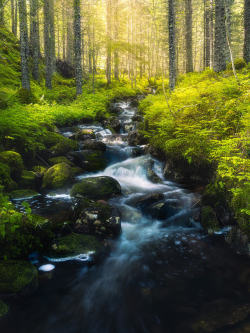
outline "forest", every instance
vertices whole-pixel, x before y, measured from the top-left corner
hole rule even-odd
[[[250,138],[250,0],[0,0],[0,331],[6,333],[204,333],[250,333]]]

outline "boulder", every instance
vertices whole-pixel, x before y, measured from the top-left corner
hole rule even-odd
[[[205,206],[201,207],[201,223],[204,229],[209,230],[207,231],[212,231],[216,230],[220,228],[219,222],[216,216],[216,214],[214,210],[211,206]]]
[[[104,121],[104,127],[108,128],[117,133],[119,133],[121,128],[121,124],[118,118],[116,117],[110,117],[109,119]]]
[[[52,245],[51,249],[49,253],[49,256],[58,257],[62,257],[73,256],[90,252],[98,252],[102,249],[103,245],[102,244],[95,236],[89,235],[87,235],[72,233],[70,234],[65,236],[57,239]]]
[[[128,204],[137,207],[141,209],[145,209],[153,204],[157,203],[162,200],[164,199],[164,195],[161,193],[152,193],[141,196],[138,196],[127,201],[126,204]]]
[[[23,170],[20,181],[18,183],[19,187],[23,189],[37,189],[39,186],[39,178],[35,172],[26,170]]]
[[[86,150],[91,150],[104,151],[102,152],[106,151],[106,146],[103,142],[91,139],[86,139],[88,140],[83,141],[83,148]]]
[[[119,235],[121,231],[121,218],[119,212],[114,208],[104,201],[100,201],[96,202],[86,199],[79,200],[74,209],[75,223],[74,230],[79,233],[93,234],[104,237],[112,238]]]
[[[38,284],[37,276],[38,276],[36,268],[28,262],[24,261],[18,261],[13,260],[9,261],[0,261],[0,294],[14,294],[25,293],[30,291],[36,288]]]
[[[44,144],[48,150],[49,151],[44,152],[46,158],[49,157],[56,157],[60,156],[65,155],[69,152],[74,150],[77,149],[78,144],[74,141],[67,138],[57,133],[53,132],[48,132],[46,136],[43,141]]]
[[[159,220],[164,220],[169,218],[172,216],[173,216],[178,213],[179,209],[178,206],[178,202],[173,202],[175,201],[170,202],[166,201],[162,201],[149,205],[151,206],[145,208],[145,212],[152,217]]]
[[[6,304],[1,300],[0,301],[0,319],[6,315],[8,313],[9,309],[8,305]]]
[[[0,153],[0,162],[9,166],[10,170],[10,174],[12,179],[16,181],[18,181],[21,177],[24,167],[22,158],[20,154],[16,152],[12,151],[5,151]]]
[[[72,172],[71,168],[68,164],[64,163],[59,163],[48,169],[44,174],[42,187],[44,188],[51,189],[57,189],[62,187],[69,183],[72,179]]]
[[[128,141],[129,145],[133,146],[142,145],[146,144],[147,142],[146,138],[140,133],[137,131],[131,131],[128,135]]]
[[[76,197],[80,196],[88,198],[88,199],[99,200],[101,199],[106,200],[119,195],[121,194],[121,189],[120,185],[116,180],[111,177],[102,176],[100,177],[91,177],[83,179],[81,182],[74,185],[71,191],[71,196]]]
[[[68,155],[69,159],[77,166],[88,172],[94,172],[102,170],[104,170],[107,164],[106,158],[105,157],[102,151],[92,150],[82,150],[84,151],[73,152]]]
[[[11,199],[26,199],[31,198],[38,195],[40,194],[32,190],[28,189],[22,189],[24,190],[20,189],[22,190],[16,190],[11,192],[9,195]]]
[[[82,129],[78,131],[69,137],[71,138],[69,139],[83,141],[89,139],[95,139],[96,137],[96,136],[93,129]]]
[[[15,183],[11,177],[10,173],[10,169],[8,165],[0,162],[0,185],[4,187],[6,189],[4,190],[10,191],[14,190],[18,187],[16,181]]]
[[[73,166],[73,164],[67,157],[63,156],[57,156],[59,157],[54,157],[49,159],[49,163],[53,166],[53,165],[61,163],[65,163],[71,166]]]

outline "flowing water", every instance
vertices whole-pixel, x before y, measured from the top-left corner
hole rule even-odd
[[[138,147],[129,147],[127,141],[127,131],[135,129],[132,118],[136,111],[128,101],[117,104],[123,111],[118,115],[122,126],[121,134],[115,136],[108,130],[98,125],[79,125],[80,128],[92,128],[99,139],[107,144],[106,157],[110,164],[103,172],[81,175],[76,178],[76,182],[85,177],[101,175],[114,177],[121,184],[123,196],[111,200],[111,204],[119,208],[122,218],[122,233],[119,239],[113,242],[112,252],[104,262],[93,266],[88,264],[89,257],[85,254],[65,260],[52,260],[55,269],[49,273],[41,276],[39,289],[33,295],[14,301],[10,315],[3,323],[3,332],[34,333],[144,333],[193,332],[190,322],[203,315],[205,306],[215,307],[214,302],[233,305],[245,303],[248,297],[245,291],[244,281],[240,284],[239,277],[246,264],[245,259],[234,254],[224,243],[222,235],[208,237],[202,230],[200,224],[194,221],[195,206],[198,196],[163,178],[161,163],[148,155],[133,157]],[[61,209],[66,209],[72,204],[68,188],[61,191],[30,199],[29,203],[35,211],[41,213]],[[145,213],[144,209],[136,208],[135,203],[147,194],[163,194],[163,202],[172,207],[166,215],[165,219],[158,220]],[[159,182],[154,184],[148,177],[148,165],[153,168],[154,173],[158,176]],[[63,129],[62,134],[69,137],[72,133],[72,129]],[[43,264],[51,264],[48,259],[44,258]]]

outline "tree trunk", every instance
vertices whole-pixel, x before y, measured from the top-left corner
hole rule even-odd
[[[119,22],[118,13],[118,1],[120,0],[115,0],[114,3],[114,39],[117,44],[118,40],[118,33],[119,35],[118,26]],[[117,80],[119,80],[119,56],[118,47],[116,43],[114,53],[114,78]]]
[[[81,42],[81,17],[80,0],[74,0],[74,43],[75,63],[75,70],[76,90],[76,94],[81,96],[82,92],[82,71]]]
[[[30,80],[29,75],[28,58],[29,54],[28,39],[27,17],[27,13],[26,0],[19,0],[19,8],[20,28],[20,44],[21,64],[21,74],[22,88],[29,90],[30,90]]]
[[[111,50],[111,0],[107,0],[106,16],[107,20],[107,47],[106,66],[106,71],[107,85],[110,85],[111,83],[111,55],[112,57]]]
[[[52,79],[53,69],[52,48],[52,41],[50,25],[50,0],[44,0],[44,40],[45,60],[46,69],[45,72],[45,80],[46,86],[48,89],[52,89]]]
[[[15,36],[16,35],[15,32],[15,4],[14,0],[11,0],[11,18],[12,32]]]
[[[71,18],[72,16],[71,9],[69,6],[67,9],[67,43],[66,56],[66,60],[71,66],[73,63],[73,44],[72,42],[74,38],[73,35],[72,21]]]
[[[204,68],[209,67],[210,65],[210,51],[211,53],[210,46],[211,46],[210,39],[210,7],[207,1],[208,0],[204,0]]]
[[[226,69],[226,36],[225,15],[225,11],[224,0],[215,0],[215,31],[214,52],[214,69],[216,72],[220,72]]]
[[[213,1],[215,0],[210,0],[210,17],[209,21],[210,21],[209,27],[210,45],[210,66],[211,70],[213,68],[214,60],[214,3]]]
[[[55,48],[55,25],[54,12],[55,14],[54,7],[54,0],[50,0],[49,7],[49,24],[51,43],[51,50],[52,68],[52,75],[55,70],[56,57]]]
[[[0,25],[4,25],[4,0],[0,0]]]
[[[250,61],[250,0],[244,0],[244,53],[244,59],[248,64]]]
[[[169,17],[168,21],[169,31],[169,87],[171,91],[175,88],[176,80],[176,53],[175,42],[176,44],[175,37],[175,0],[169,0]]]
[[[224,1],[225,7],[225,15],[227,19],[226,20],[226,26],[227,38],[231,46],[232,29],[231,24],[232,26],[232,7],[234,0],[226,0]],[[226,52],[226,60],[227,62],[231,61],[231,52],[230,48],[227,43]]]
[[[39,80],[39,62],[40,46],[39,35],[38,14],[38,9],[39,7],[38,0],[31,0],[30,5],[30,38],[31,44],[30,42],[31,48],[31,53],[33,61],[33,68],[32,72],[34,80]]]
[[[193,72],[193,62],[192,43],[192,0],[185,0],[185,22],[186,32],[185,36],[186,48],[186,72]]]

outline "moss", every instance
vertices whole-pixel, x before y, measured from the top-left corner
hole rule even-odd
[[[245,68],[247,65],[247,64],[244,59],[238,58],[234,60],[235,69],[238,70]],[[227,64],[227,68],[228,70],[232,70],[232,64],[231,62]]]
[[[21,178],[18,184],[21,188],[36,189],[37,185],[37,181],[36,183],[37,178],[36,173],[32,171],[24,170],[23,170]]]
[[[9,191],[13,190],[17,188],[17,184],[13,181],[10,175],[10,170],[9,166],[0,162],[0,185],[4,186],[5,190]]]
[[[216,216],[215,212],[212,207],[208,206],[203,206],[201,210],[201,223],[203,227],[207,230],[211,230],[213,231],[219,229],[219,223]]]
[[[93,177],[91,178],[86,178],[81,181],[81,182],[74,185],[71,191],[71,196],[75,197],[76,196],[80,195],[87,198],[92,199],[98,200],[101,199],[108,199],[117,195],[121,194],[121,188],[119,183],[114,179],[110,177]]]
[[[59,163],[50,168],[45,172],[43,180],[43,183],[42,187],[44,188],[57,189],[69,183],[72,178],[72,173],[71,168],[68,164],[64,163]]]
[[[17,92],[15,96],[20,103],[23,104],[33,104],[37,103],[37,99],[36,98],[32,93],[32,92],[26,89],[22,88],[20,88]]]
[[[72,167],[71,171],[72,169],[72,175],[75,176],[76,176],[83,173],[83,169],[79,167]]]
[[[43,139],[43,141],[46,147],[51,151],[54,156],[61,156],[66,154],[70,151],[75,150],[77,147],[77,143],[74,141],[66,138],[59,134],[52,132],[48,132],[48,136],[47,134]]]
[[[34,166],[33,169],[34,172],[39,174],[42,175],[46,172],[47,168],[46,170],[46,167],[38,165],[39,166]]]
[[[86,162],[87,162],[85,165],[85,170],[90,172],[101,171],[99,170],[104,170],[107,165],[107,161],[103,152],[99,151],[94,151],[88,150],[90,151],[85,150],[87,151],[83,151],[83,155]]]
[[[4,302],[0,300],[0,319],[6,315],[8,313],[9,309],[8,305],[4,303]]]
[[[74,164],[69,160],[69,159],[64,156],[57,156],[59,157],[54,157],[49,159],[49,163],[52,165],[58,164],[61,163],[65,163],[71,166]]]
[[[33,197],[38,195],[40,194],[32,190],[26,189],[22,189],[24,190],[18,190],[12,191],[9,195],[11,199],[25,199]]]
[[[24,261],[0,261],[0,273],[1,271],[0,280],[0,293],[6,294],[11,293],[19,293],[25,291],[31,287],[37,286],[37,272],[36,268],[29,263]]]
[[[19,153],[12,151],[5,151],[0,153],[0,162],[7,164],[9,166],[10,170],[11,177],[15,180],[19,180],[22,174],[22,172],[24,168],[23,161],[21,156]]]
[[[52,246],[52,250],[50,254],[50,255],[57,256],[66,256],[75,255],[83,253],[86,253],[90,251],[94,251],[96,252],[100,250],[102,246],[100,242],[101,241],[98,241],[96,237],[88,235],[78,234],[73,233],[71,234],[66,236],[58,239],[56,243]]]

